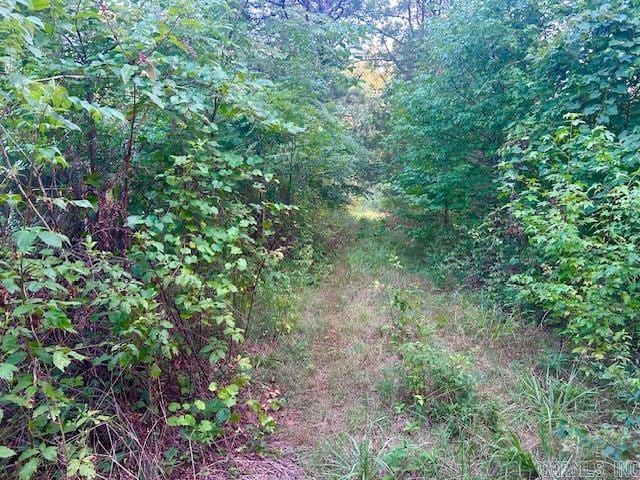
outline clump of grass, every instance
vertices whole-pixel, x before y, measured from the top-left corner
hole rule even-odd
[[[494,304],[483,304],[480,296],[463,292],[456,292],[450,296],[449,302],[436,311],[435,320],[440,328],[447,328],[457,331],[475,339],[492,340],[498,340],[508,337],[515,337],[519,327],[515,318],[505,312],[498,306]]]
[[[465,331],[475,338],[487,338],[493,340],[497,340],[505,337],[514,336],[517,326],[512,316],[506,315],[496,307],[488,308],[478,306],[469,310],[462,316],[461,323]]]
[[[383,406],[388,407],[392,407],[397,403],[400,386],[400,366],[395,363],[384,366],[381,372],[381,377],[376,386],[376,391]]]
[[[531,373],[524,376],[521,385],[521,393],[533,408],[533,412],[537,418],[543,448],[547,454],[551,454],[553,449],[553,439],[556,431],[561,424],[570,422],[571,413],[579,411],[585,412],[590,410],[590,401],[597,392],[596,388],[587,388],[579,382],[578,371],[574,369],[565,377],[552,373],[548,369],[542,377]]]
[[[389,267],[391,258],[395,256],[393,246],[385,242],[381,242],[372,238],[372,234],[368,230],[375,228],[367,224],[365,224],[360,227],[368,232],[363,235],[367,238],[361,240],[360,245],[347,253],[347,262],[354,272],[373,273],[379,273]]]
[[[539,477],[539,473],[533,455],[524,448],[518,436],[512,432],[506,432],[496,441],[497,449],[491,459],[491,463],[495,463],[498,469],[502,470],[505,478],[523,478],[535,479]]]
[[[543,352],[537,362],[537,368],[543,371],[555,374],[559,374],[562,372],[567,370],[573,359],[569,354],[559,351],[552,350]]]
[[[392,473],[391,467],[387,463],[385,459],[389,449],[389,440],[380,445],[376,443],[370,432],[359,438],[346,434],[340,435],[325,444],[320,450],[321,459],[318,466],[324,478],[340,480],[373,480]]]

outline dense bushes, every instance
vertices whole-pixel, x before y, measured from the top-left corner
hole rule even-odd
[[[576,351],[597,367],[627,370],[627,378],[633,378],[637,363],[638,245],[637,171],[640,148],[638,141],[638,71],[640,64],[640,18],[637,4],[629,1],[560,3],[494,1],[453,3],[447,15],[434,16],[423,34],[411,40],[422,53],[414,71],[391,88],[388,100],[397,107],[390,122],[390,138],[396,147],[398,203],[408,205],[416,236],[428,239],[429,251],[453,251],[457,255],[434,258],[440,269],[461,270],[473,286],[483,283],[497,292],[501,301],[546,324],[556,326],[570,338]]]
[[[610,358],[627,365],[635,360],[638,337],[637,309],[639,300],[637,286],[640,265],[637,248],[640,231],[637,213],[640,207],[637,173],[639,157],[637,151],[619,142],[612,133],[602,126],[591,128],[575,116],[553,134],[544,136],[522,149],[523,141],[514,141],[509,147],[501,179],[512,196],[508,209],[526,239],[529,260],[511,280],[517,287],[520,300],[544,312],[544,322],[561,326],[573,341],[577,351],[598,360]]]
[[[0,211],[0,469],[13,479],[114,476],[133,478],[165,478],[187,458],[175,453],[189,448],[191,464],[201,453],[193,442],[206,445],[220,438],[230,424],[241,435],[273,430],[273,418],[244,391],[251,365],[241,348],[257,287],[293,247],[306,219],[290,202],[298,202],[305,213],[309,204],[340,203],[352,187],[351,167],[362,150],[331,102],[320,102],[331,88],[337,98],[350,83],[342,73],[353,30],[331,20],[294,11],[258,21],[240,4],[217,1],[126,3],[0,0]],[[298,41],[324,48],[322,63],[307,51],[299,51],[286,61],[266,65],[256,60],[266,55],[280,58],[289,41],[279,31],[295,31]],[[310,64],[322,69],[320,78],[309,78]]]

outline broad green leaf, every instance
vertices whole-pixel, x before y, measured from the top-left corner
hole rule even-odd
[[[0,363],[0,379],[6,380],[7,381],[11,381],[13,378],[14,373],[18,371],[18,368],[14,365],[6,363]]]
[[[79,474],[83,477],[88,479],[92,479],[96,478],[96,472],[95,467],[89,458],[84,458],[80,466],[79,470]]]
[[[64,371],[66,367],[70,365],[71,361],[67,354],[59,350],[58,350],[53,353],[52,359],[53,357],[53,363],[59,370]]]
[[[38,237],[47,245],[54,248],[61,248],[64,242],[68,243],[69,242],[68,238],[64,235],[56,232],[48,231],[38,231]]]
[[[85,199],[80,199],[82,200],[72,200],[68,202],[70,204],[75,206],[79,208],[92,209],[94,208],[93,204],[89,201]]]
[[[41,307],[41,303],[34,300],[32,300],[27,303],[22,304],[17,306],[13,311],[13,315],[17,316],[21,316],[31,312]]]
[[[158,379],[161,375],[161,370],[159,366],[155,363],[151,366],[150,373],[151,378],[156,379]]]
[[[38,232],[33,230],[20,230],[14,234],[14,237],[18,250],[22,252],[27,252],[34,243],[38,236]]]
[[[165,105],[162,99],[155,94],[149,91],[144,91],[143,93],[156,105],[160,108],[163,109],[165,108]]]
[[[22,198],[21,195],[15,194],[0,194],[0,205],[6,203],[9,207],[14,208],[18,207],[21,202],[22,202]]]
[[[54,446],[47,446],[45,447],[41,446],[40,450],[44,458],[49,461],[55,461],[57,458],[57,448]]]
[[[32,478],[38,468],[40,463],[40,459],[36,457],[32,457],[27,463],[25,463],[19,471],[19,480],[28,480]]]
[[[31,0],[32,8],[33,10],[37,11],[44,10],[50,7],[50,0]]]
[[[127,218],[127,226],[132,227],[146,223],[146,220],[142,217],[138,215],[132,215]]]
[[[207,420],[202,420],[198,426],[198,430],[201,432],[205,433],[209,432],[213,430],[213,425],[211,421]]]
[[[66,331],[74,333],[76,332],[71,322],[66,313],[56,308],[52,308],[45,311],[44,316],[50,326],[56,328]]]
[[[135,74],[138,69],[138,67],[128,64],[124,64],[120,69],[120,74],[122,81],[124,84],[128,84],[133,76]]]
[[[16,455],[15,451],[5,446],[0,446],[0,458],[9,458]]]

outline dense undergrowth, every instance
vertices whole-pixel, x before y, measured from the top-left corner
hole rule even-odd
[[[408,237],[413,227],[380,210],[389,201],[377,194],[365,200],[359,199],[348,210],[360,225],[345,228],[351,233],[343,251],[333,258],[325,281],[336,282],[343,300],[332,300],[331,308],[344,303],[345,313],[338,313],[344,333],[331,330],[331,339],[337,342],[344,358],[329,345],[320,345],[330,355],[338,355],[335,365],[317,364],[309,353],[315,338],[326,334],[314,309],[306,319],[304,310],[315,303],[314,296],[325,294],[315,275],[298,285],[297,319],[293,337],[282,341],[262,367],[284,384],[284,405],[290,407],[292,391],[314,389],[304,378],[318,368],[328,370],[330,384],[322,386],[344,396],[321,414],[340,417],[339,425],[324,431],[304,432],[300,462],[307,468],[302,478],[371,479],[434,478],[514,479],[571,477],[633,478],[638,445],[633,404],[605,381],[593,381],[590,359],[576,356],[571,344],[542,326],[528,324],[527,318],[497,306],[491,291],[473,289],[441,274],[445,267],[424,259],[424,246]],[[361,298],[361,289],[371,290],[375,300]],[[384,354],[378,350],[377,341],[384,345]]]
[[[427,27],[405,41],[418,58],[407,73],[397,75],[385,98],[392,114],[388,124],[394,175],[395,211],[412,225],[412,236],[422,245],[436,278],[444,284],[461,283],[493,293],[494,301],[525,319],[563,333],[586,372],[618,392],[629,404],[628,428],[635,429],[638,392],[637,284],[639,271],[637,214],[639,145],[638,72],[640,65],[640,30],[638,2],[629,1],[538,2],[493,0],[452,2],[445,14],[430,16]]]
[[[420,249],[408,250],[406,232],[396,219],[377,210],[379,202],[369,200],[352,205],[346,224],[350,240],[329,259],[322,270],[294,281],[296,322],[291,335],[278,337],[270,348],[257,354],[258,377],[275,381],[282,393],[283,410],[275,415],[280,423],[277,446],[283,441],[297,444],[298,463],[305,471],[285,478],[386,479],[436,478],[441,479],[474,479],[589,478],[634,478],[634,432],[625,425],[627,405],[606,387],[592,383],[560,338],[492,306],[491,299],[473,291],[436,287],[429,279],[434,275],[429,264],[420,260]]]
[[[334,391],[348,394],[339,380],[342,367],[368,402],[341,423],[360,426],[357,437],[341,437],[334,451],[313,450],[322,457],[313,472],[336,476],[357,458],[360,478],[430,476],[438,478],[536,477],[542,470],[594,460],[608,462],[638,459],[640,387],[638,345],[640,97],[640,6],[637,1],[401,0],[396,2],[324,0],[211,0],[167,1],[0,0],[0,475],[4,478],[174,478],[223,473],[232,456],[269,448],[266,435],[275,432],[282,391],[267,386],[306,373],[287,370],[278,354],[313,355],[335,371]],[[289,342],[273,355],[283,378],[252,380],[255,368],[268,362],[261,351]],[[319,326],[333,357],[311,343],[305,301],[326,321]],[[489,372],[487,358],[470,358],[466,342],[475,342],[509,360]],[[377,183],[376,209],[350,200]],[[368,308],[346,307],[340,287],[352,288]],[[360,378],[352,360],[376,364],[376,352],[386,361]],[[328,296],[315,300],[306,295],[332,275]],[[316,398],[333,399],[321,372]],[[351,344],[347,337],[360,335],[370,342]],[[379,440],[385,431],[403,445]],[[447,294],[433,292],[427,277]],[[374,397],[386,411],[371,410]],[[430,438],[412,438],[429,427]],[[349,350],[331,342],[339,335]]]
[[[273,430],[273,420],[248,390],[252,366],[241,345],[251,332],[257,291],[263,283],[279,289],[278,264],[286,257],[302,264],[319,244],[313,225],[320,211],[342,203],[354,189],[353,174],[364,163],[363,150],[341,112],[341,101],[354,81],[345,74],[351,50],[357,47],[358,30],[321,12],[231,1],[157,2],[111,2],[4,0],[0,4],[0,312],[0,471],[3,478],[166,478],[195,472],[216,455],[226,453],[228,442],[247,441]],[[268,300],[276,331],[288,330],[287,309],[281,297]]]

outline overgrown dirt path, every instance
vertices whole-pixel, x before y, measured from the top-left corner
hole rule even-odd
[[[274,414],[278,425],[275,433],[266,438],[263,459],[239,469],[231,478],[258,479],[343,479],[494,478],[490,475],[469,476],[476,463],[486,469],[494,455],[485,437],[494,434],[494,427],[481,425],[462,435],[455,416],[504,417],[504,431],[516,432],[523,452],[538,448],[540,441],[531,422],[518,420],[526,417],[527,411],[513,395],[514,388],[540,351],[546,339],[533,330],[525,331],[477,305],[474,301],[454,292],[440,292],[430,287],[422,273],[409,271],[397,255],[405,246],[406,240],[389,227],[381,216],[360,213],[352,229],[354,240],[338,253],[329,271],[316,285],[303,289],[298,298],[300,316],[292,333],[281,337],[265,351],[258,352],[257,376],[282,392],[282,409]],[[444,420],[416,413],[412,406],[418,400],[406,389],[407,367],[401,354],[402,345],[413,342],[428,345],[434,356],[424,361],[447,382],[458,382],[448,394],[457,395],[456,389],[467,388],[465,371],[478,382],[469,381],[470,397],[479,398],[471,413],[462,410]]]
[[[363,222],[357,229],[356,240],[337,255],[330,274],[316,287],[304,294],[305,305],[298,331],[286,340],[285,356],[279,364],[277,377],[281,379],[286,406],[279,418],[279,427],[273,439],[276,445],[285,445],[294,450],[307,478],[328,478],[330,471],[341,466],[334,465],[350,442],[366,437],[395,437],[401,434],[402,425],[389,416],[390,398],[385,398],[384,390],[395,390],[392,370],[398,359],[384,329],[391,320],[388,290],[393,289],[403,290],[411,287],[415,278],[392,266],[392,252],[378,237],[390,233],[380,225]]]
[[[289,374],[289,416],[278,433],[278,437],[300,447],[315,447],[319,440],[339,433],[350,432],[354,433],[362,427],[363,421],[375,416],[380,405],[380,400],[377,388],[382,380],[384,368],[392,360],[382,332],[386,320],[385,307],[376,277],[366,272],[355,270],[347,258],[340,258],[332,275],[317,290],[309,295],[310,302],[304,313],[304,339],[301,344],[308,344],[307,348],[301,352],[304,368],[294,363]]]

